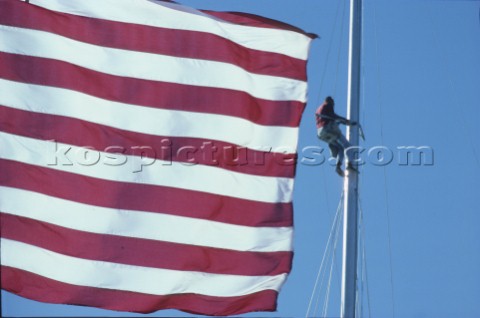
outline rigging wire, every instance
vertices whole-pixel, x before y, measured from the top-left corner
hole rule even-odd
[[[388,247],[389,257],[390,279],[391,291],[392,313],[392,317],[395,317],[394,285],[393,272],[392,252],[391,243],[391,234],[389,200],[389,196],[387,178],[387,174],[385,166],[383,166],[384,185],[385,197],[385,205],[387,220],[387,225]],[[381,143],[384,144],[383,119],[383,105],[381,92],[380,79],[380,70],[379,63],[377,62],[376,66],[377,86],[377,96],[379,108],[380,124],[380,131]],[[374,16],[374,32],[376,61],[380,61],[379,60],[378,36],[377,13],[376,6],[375,5],[373,10]]]
[[[359,226],[360,243],[361,261],[361,285],[361,293],[358,293],[360,300],[357,304],[360,303],[359,317],[363,317],[363,308],[364,286],[366,287],[366,294],[368,313],[368,317],[371,317],[370,295],[369,291],[367,269],[365,239],[366,241],[365,227],[364,225],[362,205],[360,193],[364,183],[364,178],[360,178],[358,188]],[[365,105],[366,107],[365,98],[366,94],[365,85],[365,76],[364,69],[362,66],[361,71],[360,83],[361,95],[360,122],[365,123],[366,118]],[[364,34],[365,26],[365,20],[362,18],[361,25],[361,34]],[[364,46],[366,42],[362,41],[360,51],[364,53],[365,49]],[[359,126],[361,135],[364,135],[362,126]],[[358,168],[362,171],[365,169],[363,165]],[[361,138],[365,141],[365,136]],[[364,12],[364,8],[362,8],[362,12]],[[362,3],[363,7],[366,4]]]
[[[319,291],[317,294],[317,300],[316,298],[315,308],[313,312],[314,316],[318,309],[318,305],[324,280],[326,272],[324,265],[326,260],[327,260],[332,243],[332,238],[334,237],[336,225],[339,221],[340,217],[340,212],[342,207],[343,197],[343,192],[339,203],[332,226],[322,260],[322,261],[317,274],[317,278],[315,284],[310,300],[309,306],[308,308],[306,317],[309,316],[313,298],[317,290],[317,287],[320,276],[322,276]]]
[[[317,313],[320,300],[321,293],[319,292],[318,291],[315,301],[315,307],[313,311],[314,316]],[[319,291],[322,291],[324,281],[325,281],[326,274],[326,270],[323,270],[322,272]],[[327,243],[326,250],[324,250],[328,253],[326,255],[326,259],[330,259],[330,253],[331,247],[330,238]],[[333,230],[336,226],[335,224],[339,222],[337,218],[337,216],[338,210],[335,215],[334,221],[332,224],[332,228]],[[330,211],[329,204],[328,196],[326,194],[327,206],[327,211]],[[326,191],[328,188],[326,184],[325,179],[325,178],[323,178],[325,189]],[[323,266],[320,266],[320,270],[321,268]],[[323,259],[322,257],[322,261],[323,263]],[[335,234],[332,235],[335,236]],[[312,295],[313,297],[313,292]]]
[[[321,178],[323,182],[322,182],[324,189],[323,193],[325,194],[325,200],[327,211],[329,211],[331,210],[331,206],[329,198],[329,193],[328,189],[329,189],[326,182],[326,176],[324,170],[325,169],[320,169],[321,171]]]
[[[335,236],[333,250],[332,256],[328,283],[325,298],[324,305],[322,313],[322,317],[326,317],[327,316],[329,300],[330,297],[331,283],[336,256],[336,252],[337,246],[339,239],[340,228],[342,223],[343,217],[343,213],[340,213],[340,216],[337,223],[335,231]]]
[[[321,99],[321,95],[324,85],[325,80],[326,72],[328,68],[327,66],[329,65],[330,57],[333,45],[333,40],[335,37],[336,31],[338,27],[337,27],[340,9],[341,2],[344,2],[342,1],[337,1],[336,14],[335,12],[334,26],[333,30],[332,35],[329,42],[327,53],[320,82],[319,89],[317,97],[317,104],[319,104]],[[343,28],[344,21],[341,21],[342,25],[342,30]]]
[[[341,27],[340,34],[339,39],[340,37],[340,43],[338,49],[337,60],[335,76],[334,83],[333,96],[336,96],[337,85],[338,79],[339,69],[341,57],[342,47],[342,43],[345,41],[342,41],[342,37],[344,34],[345,19],[346,11],[346,5],[347,1],[339,1],[343,3],[343,9],[341,21]]]
[[[335,255],[335,250],[338,230],[342,221],[343,214],[341,213],[342,209],[343,197],[343,192],[336,211],[335,218],[332,227],[333,232],[331,232],[331,237],[334,237],[333,241],[329,240],[326,247],[327,251],[326,256],[327,263],[325,263],[325,267],[322,270],[322,276],[319,291],[317,294],[315,305],[313,312],[314,317],[318,311],[318,308],[324,284],[324,281],[326,277],[327,271],[326,269],[329,263],[333,262],[333,259]],[[325,298],[329,297],[329,287],[328,285],[325,294]],[[329,277],[329,282],[326,284],[330,285],[331,277],[331,271]],[[325,307],[325,301],[324,303],[324,309]]]
[[[455,88],[456,86],[453,77],[449,75],[452,74],[450,66],[449,60],[446,55],[445,50],[440,47],[437,34],[435,31],[435,27],[432,15],[429,15],[430,20],[430,24],[432,27],[432,33],[433,41],[435,45],[438,52],[439,52],[445,66],[446,72],[446,79],[447,77],[450,88],[452,94],[453,92],[453,96],[457,96],[460,94],[455,94],[457,90]],[[478,155],[472,137],[475,134],[470,134],[470,129],[465,120],[466,116],[464,114],[463,108],[459,105],[458,99],[453,98],[453,102],[455,105],[455,109],[459,111],[460,115],[460,123],[467,136],[468,141],[474,157],[476,162],[477,168],[480,168],[480,163]]]
[[[366,253],[366,244],[365,242],[366,238],[365,227],[364,218],[363,220],[364,215],[360,198],[359,199],[359,212],[360,228],[361,246],[360,246],[362,261],[362,292],[364,285],[366,290],[367,305],[368,311],[368,317],[371,317],[371,312],[370,297],[368,281],[368,271]]]
[[[317,300],[317,304],[313,314],[314,315],[317,310],[318,304],[318,299],[320,292],[317,293],[317,287],[323,272],[324,272],[324,265],[327,258],[328,253],[332,244],[332,239],[335,235],[335,230],[338,226],[336,225],[341,222],[339,220],[341,217],[341,213],[344,193],[342,192],[335,215],[330,232],[324,252],[321,263],[318,270],[317,275],[312,293],[310,299],[305,318],[311,317],[310,316],[313,300],[316,293],[318,295]],[[323,278],[321,285],[319,289],[320,291],[323,284]]]
[[[358,219],[358,228],[357,226],[358,231],[357,250],[361,252],[357,254],[357,263],[358,261],[357,270],[357,280],[355,286],[356,292],[355,299],[355,317],[363,317],[363,300],[364,282],[365,284],[364,278],[364,274],[363,259],[361,259],[362,253],[362,245],[363,247],[365,237],[363,236],[362,229],[362,221],[360,213],[361,213],[359,208]],[[360,198],[357,199],[360,200]]]
[[[360,282],[357,278],[356,291],[356,317],[363,317],[364,307],[363,305],[364,301],[364,290],[366,287],[366,296],[368,312],[368,317],[371,317],[370,301],[370,297],[368,284],[367,265],[366,260],[365,243],[366,237],[364,229],[363,216],[363,211],[361,207],[360,195],[363,184],[364,178],[360,178],[358,186],[358,205],[359,209],[358,230],[358,243],[357,247],[360,252],[358,256],[360,258],[359,266],[357,266],[357,274],[360,278]],[[360,112],[359,121],[363,123],[365,122],[365,79],[364,68],[362,67],[360,71],[361,107]],[[364,34],[365,26],[365,22],[362,18],[361,25],[361,34]],[[364,53],[365,49],[364,46],[365,42],[361,40],[361,46],[360,51]],[[362,126],[359,126],[361,136],[364,141],[365,139]],[[362,165],[358,167],[360,171],[364,171],[364,166]],[[364,11],[364,2],[361,10]],[[357,285],[360,284],[360,287]],[[362,61],[361,65],[363,65]]]
[[[323,312],[328,311],[328,303],[331,286],[332,275],[334,264],[335,253],[338,240],[338,236],[342,215],[342,206],[344,194],[342,191],[337,209],[324,252],[321,263],[318,270],[314,286],[309,302],[306,314],[306,317],[310,317],[315,296],[317,294],[313,311],[313,315],[315,315],[318,309],[322,289],[327,271],[327,258],[330,258],[330,253],[332,256],[330,270],[325,297]],[[320,103],[322,91],[325,83],[325,78],[329,63],[333,45],[333,41],[337,32],[340,10],[340,6],[343,2],[343,11],[341,23],[340,40],[344,32],[345,6],[344,1],[338,1],[337,4],[332,35],[330,39],[325,62],[321,77],[319,90],[317,98],[317,104]],[[335,91],[338,74],[340,60],[341,46],[341,41],[339,45],[335,78]],[[321,178],[324,180],[324,185],[327,192],[327,188],[325,181],[325,178]],[[327,195],[327,204],[329,207],[328,197]]]

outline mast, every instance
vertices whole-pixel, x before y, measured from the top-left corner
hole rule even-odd
[[[357,256],[358,200],[358,173],[349,170],[347,175],[344,179],[344,189],[345,193],[344,206],[343,250],[342,273],[341,300],[341,311],[340,316],[343,318],[354,318],[356,306]],[[361,50],[362,0],[350,0],[349,57],[348,84],[348,105],[347,114],[349,119],[353,121],[359,122],[360,90],[360,68]],[[353,147],[359,146],[359,125],[355,126],[347,126],[347,138]]]

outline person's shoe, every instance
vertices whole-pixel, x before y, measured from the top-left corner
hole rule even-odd
[[[337,165],[335,170],[338,175],[342,177],[344,177],[344,172],[341,168],[341,167]]]

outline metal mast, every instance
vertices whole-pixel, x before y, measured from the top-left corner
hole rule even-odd
[[[350,169],[344,180],[344,189],[345,193],[344,206],[343,251],[342,274],[341,299],[341,318],[354,318],[356,306],[357,257],[358,197],[358,174]],[[349,57],[348,90],[348,106],[347,115],[350,120],[359,122],[360,90],[361,31],[362,21],[362,0],[350,0]],[[352,146],[359,146],[359,125],[355,126],[347,126],[347,137]]]

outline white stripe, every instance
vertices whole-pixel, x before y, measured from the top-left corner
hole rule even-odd
[[[208,140],[218,140],[253,149],[262,149],[269,148],[274,152],[283,152],[282,149],[287,149],[291,153],[295,152],[298,140],[298,128],[273,126],[266,126],[255,124],[245,119],[229,116],[181,111],[177,111],[137,106],[109,101],[78,92],[65,89],[38,85],[28,84],[0,79],[0,105],[23,110],[75,118],[124,130],[166,137],[172,136],[200,138]]]
[[[0,186],[0,212],[37,220],[76,230],[99,234],[114,235],[168,242],[241,251],[269,252],[286,251],[291,251],[292,227],[253,227],[234,225],[206,220],[156,213],[115,209],[95,206],[79,203],[25,190]]]
[[[270,100],[294,100],[306,102],[307,82],[291,79],[250,73],[232,64],[220,62],[183,58],[140,52],[103,47],[77,41],[48,32],[7,26],[0,26],[0,51],[17,54],[60,60],[87,68],[113,75],[149,80],[182,84],[244,91],[255,97]]]
[[[257,176],[234,172],[215,167],[200,165],[187,165],[177,162],[169,162],[136,156],[123,156],[127,163],[119,165],[119,160],[112,160],[112,153],[89,151],[86,160],[82,159],[85,153],[85,148],[56,143],[51,141],[44,141],[0,132],[0,158],[11,160],[77,174],[114,181],[147,184],[192,190],[264,202],[291,202],[293,187],[293,179],[273,177]]]
[[[144,293],[155,295],[162,295],[192,293],[211,296],[226,297],[242,296],[268,289],[279,290],[286,278],[286,274],[274,276],[247,276],[218,274],[160,269],[89,260],[64,255],[31,245],[7,239],[1,239],[1,265],[16,268],[65,283],[75,285]]]
[[[185,6],[142,0],[33,0],[29,2],[54,11],[89,17],[158,27],[211,33],[230,40],[248,48],[287,55],[296,58],[306,60],[311,39],[305,35],[292,31],[253,27],[238,25],[220,20]]]

